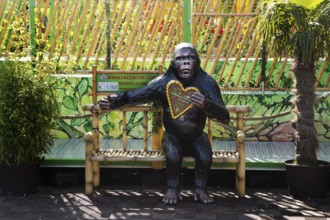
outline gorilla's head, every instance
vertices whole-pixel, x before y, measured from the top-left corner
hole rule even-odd
[[[176,76],[184,85],[188,85],[193,81],[197,74],[200,66],[200,59],[196,50],[192,44],[188,43],[181,43],[176,46],[176,47],[173,53],[171,64],[175,71],[174,72]]]

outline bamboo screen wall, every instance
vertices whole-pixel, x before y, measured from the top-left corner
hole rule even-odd
[[[28,0],[1,0],[0,5],[0,56],[7,56],[28,47],[31,39],[30,26],[31,15],[34,14],[36,29],[36,45],[37,55],[56,62],[59,72],[66,72],[91,69],[91,65],[97,63],[103,68],[107,68],[106,59],[111,59],[111,69],[155,69],[160,63],[167,67],[174,47],[177,43],[183,41],[185,24],[183,18],[184,10],[184,0],[39,0],[35,0],[35,10],[31,12]],[[289,70],[290,59],[278,60],[268,60],[265,75],[261,75],[261,44],[255,31],[256,16],[260,12],[257,6],[261,4],[262,0],[192,0],[192,35],[191,40],[199,52],[202,59],[202,67],[215,78],[224,89],[251,89],[260,90],[260,83],[263,78],[266,84],[266,89],[276,90],[281,89],[289,89],[292,84],[292,77]],[[323,61],[318,65],[316,87],[320,90],[329,90],[330,79],[329,72],[330,67]]]

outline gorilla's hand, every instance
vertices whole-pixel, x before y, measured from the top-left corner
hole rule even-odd
[[[204,108],[206,101],[206,99],[204,95],[198,92],[194,92],[191,96],[192,103],[196,106],[202,109],[203,108]]]
[[[102,110],[107,110],[111,109],[112,101],[112,100],[111,96],[106,96],[108,97],[103,98],[99,101],[99,105]]]

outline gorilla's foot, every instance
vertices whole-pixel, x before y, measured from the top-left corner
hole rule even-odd
[[[168,188],[166,193],[162,201],[166,204],[170,205],[174,205],[177,204],[177,203],[179,199],[182,200],[182,197],[179,190],[175,188]]]
[[[194,197],[195,201],[199,201],[205,204],[213,203],[214,201],[214,199],[209,195],[205,189],[200,188],[196,188],[194,193]]]

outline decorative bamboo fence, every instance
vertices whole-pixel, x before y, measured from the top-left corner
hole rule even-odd
[[[232,90],[261,90],[261,85],[265,85],[265,90],[275,90],[290,89],[293,80],[288,67],[289,59],[279,60],[268,60],[264,74],[261,67],[262,46],[255,31],[256,17],[260,11],[259,6],[263,0],[192,0],[192,7],[191,20],[185,21],[183,16],[187,9],[183,7],[186,0],[50,0],[1,0],[0,5],[0,57],[15,53],[29,46],[32,39],[36,40],[34,49],[38,56],[56,62],[59,72],[73,72],[91,69],[92,64],[99,64],[100,68],[123,69],[156,69],[159,64],[167,67],[174,47],[178,43],[183,41],[186,27],[191,25],[191,41],[196,47],[202,59],[202,67],[217,80],[223,89]],[[330,67],[325,62],[321,62],[318,66],[315,85],[318,90],[329,90],[330,79],[329,72]],[[35,25],[36,29],[35,33],[29,30]]]

